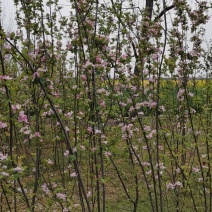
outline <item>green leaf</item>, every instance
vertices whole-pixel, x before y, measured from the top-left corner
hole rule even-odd
[[[10,35],[10,39],[13,40],[15,37],[15,33],[13,31]]]
[[[71,161],[75,161],[76,160],[76,156],[74,155],[70,155],[70,159]]]
[[[106,182],[107,181],[103,178],[101,178],[101,181],[104,185]]]
[[[44,78],[40,78],[40,80],[41,84],[46,85],[46,79]]]
[[[20,174],[14,174],[13,177],[14,180],[17,180],[20,176]]]

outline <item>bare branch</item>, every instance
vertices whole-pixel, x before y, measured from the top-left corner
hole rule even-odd
[[[171,6],[164,8],[160,13],[154,20],[155,21],[159,20],[166,12],[174,8],[175,6],[176,5],[171,5]]]

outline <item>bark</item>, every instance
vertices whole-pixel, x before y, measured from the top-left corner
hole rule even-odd
[[[146,5],[147,17],[151,20],[152,19],[153,5],[153,0],[146,0]]]

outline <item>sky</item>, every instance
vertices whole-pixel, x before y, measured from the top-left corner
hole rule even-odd
[[[15,17],[15,7],[13,1],[14,0],[0,0],[1,4],[1,11],[2,9],[1,18],[1,23],[2,23],[5,30],[8,31],[12,31],[16,28],[15,19],[14,21]]]
[[[1,19],[3,23],[4,29],[7,31],[15,31],[16,26],[15,21],[15,7],[13,1],[14,0],[0,0],[0,1],[2,4],[2,10]],[[209,41],[211,38],[212,40],[212,18],[208,22],[205,27],[206,29],[206,39],[204,40]],[[62,11],[62,14],[68,16],[69,14],[70,9],[69,4],[70,6],[69,0],[59,0],[59,2],[61,5],[65,5]],[[140,4],[144,4],[145,1],[138,0],[134,0],[135,3],[141,5],[139,6],[144,6]],[[167,5],[171,5],[172,4],[172,0],[168,0],[167,3]],[[212,17],[212,9],[209,14]],[[205,42],[205,48],[207,44]],[[107,0],[101,0],[104,1],[109,1]],[[191,1],[192,3],[192,0]]]
[[[4,28],[7,32],[16,31],[15,14],[15,9],[16,9],[14,5],[13,0],[0,0],[0,1],[2,4],[2,13],[0,18]],[[206,50],[209,46],[209,41],[212,40],[212,8],[209,13],[210,19],[205,26],[206,32],[203,44],[203,46]],[[70,8],[71,10],[69,0],[59,0],[59,4],[60,4],[64,7],[61,12],[63,16],[68,16],[69,14]],[[140,6],[144,6],[143,5],[145,1],[138,0],[134,0],[134,2]],[[167,0],[167,4],[168,6],[172,4],[173,0]],[[168,20],[170,20],[169,16],[167,13],[167,16]],[[100,0],[106,2],[110,0]],[[190,0],[190,2],[195,2],[192,0]],[[47,0],[43,0],[45,1]]]

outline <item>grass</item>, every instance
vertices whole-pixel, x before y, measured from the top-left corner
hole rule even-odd
[[[168,117],[160,116],[161,120],[159,139],[160,145],[164,146],[160,151],[160,161],[166,167],[161,177],[164,211],[177,211],[177,206],[179,211],[194,211],[194,207],[191,198],[191,191],[199,212],[204,210],[204,198],[202,190],[203,182],[198,182],[198,178],[201,178],[201,173],[192,171],[193,166],[199,168],[196,148],[192,132],[189,132],[190,124],[186,129],[187,134],[182,134],[182,128],[177,128],[176,116],[174,115]],[[41,156],[39,188],[36,194],[36,200],[35,211],[61,211],[61,206],[59,200],[66,207],[71,207],[71,211],[81,211],[80,207],[74,207],[74,204],[80,204],[79,191],[75,179],[70,177],[70,173],[74,172],[73,164],[69,170],[67,168],[69,163],[68,158],[64,157],[64,153],[66,149],[64,142],[59,138],[55,139],[57,134],[60,137],[59,128],[55,128],[54,135],[51,125],[45,125],[45,140],[41,145]],[[134,157],[135,168],[133,170],[129,157],[130,147],[122,136],[121,127],[117,125],[105,127],[105,135],[108,142],[106,145],[102,146],[103,150],[112,152],[112,158],[127,189],[131,198],[135,200],[135,185],[134,176],[138,175],[138,185],[139,195],[137,211],[151,211],[151,207],[148,193],[141,168]],[[108,158],[104,156],[105,174],[104,182],[106,187],[106,211],[133,211],[133,205],[124,191],[123,186],[114,167]],[[93,184],[93,193],[91,198],[90,196],[88,201],[95,202],[94,211],[97,211],[96,206],[96,188],[95,167],[100,171],[100,167],[99,146],[97,149],[97,166],[95,166],[94,159],[94,152],[90,151],[89,134],[80,134],[78,141],[78,148],[83,144],[87,150],[83,151],[79,150],[78,154],[83,181],[87,191],[92,189]],[[26,167],[20,179],[24,187],[28,191],[27,195],[30,200],[33,194],[32,192],[34,185],[34,175],[36,142],[31,142],[31,144],[27,143],[21,145],[17,145],[15,157],[17,158],[17,164]],[[207,159],[202,157],[206,152],[206,137],[204,133],[207,122],[206,117],[202,114],[193,115],[196,130],[201,132],[200,136],[196,136],[202,163],[211,163]],[[144,148],[145,144],[143,131],[139,130],[135,130],[140,127],[135,119],[132,138],[128,140],[136,150],[142,162],[150,162],[148,152]],[[12,211],[14,210],[14,201],[13,178],[6,178],[3,182]],[[27,211],[26,204],[21,193],[17,190],[16,194],[17,210]],[[58,185],[52,191],[52,195],[45,195],[41,187],[45,182],[54,182]],[[155,137],[147,142],[149,142],[154,169],[156,164],[156,154]],[[172,190],[166,188],[167,183],[178,181],[184,182],[183,188]],[[153,129],[155,125],[155,116],[151,116],[143,118],[143,125],[149,125]],[[146,174],[147,179],[150,186],[153,197],[155,203],[153,188],[153,178],[152,174]],[[66,193],[67,197],[66,202],[55,197],[56,192]],[[180,173],[176,173],[177,163],[179,163],[185,174],[188,179],[184,179]],[[8,210],[4,194],[2,195],[1,203],[3,212]],[[210,187],[209,178],[206,178],[205,185],[208,191]],[[145,174],[151,169],[150,166],[144,166]],[[211,147],[211,136],[207,135],[210,149]],[[204,176],[207,177],[208,169],[204,168]],[[70,129],[70,137],[73,142],[72,128]],[[182,162],[182,155],[186,155],[185,163]],[[206,193],[207,199],[209,203],[210,193]],[[53,165],[48,164],[49,159],[53,161]],[[159,191],[157,182],[157,194],[159,199]],[[93,163],[94,171],[90,170]],[[16,180],[16,189],[19,187]],[[63,165],[66,171],[63,173]],[[167,142],[163,136],[166,135]],[[100,138],[97,135],[96,139]],[[168,144],[170,145],[171,151],[170,150]],[[101,193],[100,198],[103,198]]]

